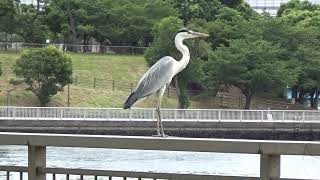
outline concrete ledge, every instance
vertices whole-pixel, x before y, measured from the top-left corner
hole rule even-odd
[[[320,123],[307,123],[269,122],[207,122],[165,121],[164,124],[165,130],[167,134],[172,136],[193,137],[213,138],[256,139],[291,140],[320,140]],[[148,121],[85,121],[63,120],[0,120],[0,131],[9,132],[45,133],[83,134],[120,135],[150,136],[155,134],[156,130],[156,122]]]

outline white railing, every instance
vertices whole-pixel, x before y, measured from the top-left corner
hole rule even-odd
[[[124,121],[154,121],[156,118],[156,110],[151,108],[137,108],[129,110],[125,110],[120,108],[82,108],[74,107],[70,108],[62,107],[0,107],[0,119],[11,120],[100,120],[104,121],[107,120]],[[161,114],[164,121],[232,121],[255,122],[259,121],[264,122],[273,122],[271,121],[280,122],[320,122],[320,111],[316,110],[251,110],[229,109],[162,109]]]
[[[76,175],[80,175],[80,179],[83,180],[83,177],[88,175],[98,179],[98,176],[108,176],[110,180],[113,177],[123,177],[124,180],[128,177],[139,179],[145,178],[156,179],[185,180],[199,180],[222,179],[236,180],[241,179],[260,179],[265,180],[280,179],[281,175],[281,155],[295,155],[316,156],[320,156],[320,142],[308,141],[284,141],[262,140],[244,140],[222,139],[188,138],[166,137],[168,138],[152,137],[118,136],[85,135],[49,134],[25,133],[10,133],[0,132],[0,145],[21,145],[28,146],[28,167],[14,166],[0,166],[0,171],[6,171],[8,180],[11,172],[20,172],[20,175],[27,171],[29,180],[46,180],[46,174],[53,174],[52,178],[57,174],[65,174],[68,180],[70,174]],[[102,148],[123,149],[146,150],[181,151],[204,152],[242,153],[251,154],[260,154],[260,178],[256,177],[247,177],[215,175],[187,174],[144,172],[121,171],[84,169],[68,169],[56,167],[50,169],[46,165],[46,146],[65,147]]]

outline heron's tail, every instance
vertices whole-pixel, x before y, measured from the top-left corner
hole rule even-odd
[[[124,109],[127,109],[131,107],[137,100],[137,98],[135,96],[135,92],[132,92],[130,96],[128,97],[123,106]]]

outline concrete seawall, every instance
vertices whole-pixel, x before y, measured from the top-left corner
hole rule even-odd
[[[286,140],[320,140],[320,123],[308,123],[258,122],[195,122],[181,121],[177,122],[171,121],[164,121],[165,132],[169,135],[173,136],[192,137],[227,138],[238,139],[263,139]],[[63,120],[0,120],[0,131],[5,132],[27,132],[58,133],[81,134],[96,134],[150,136],[156,134],[156,122],[148,121],[85,121]]]

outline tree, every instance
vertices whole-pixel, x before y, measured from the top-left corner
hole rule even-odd
[[[229,86],[231,85],[239,88],[246,99],[245,109],[249,109],[253,95],[259,92],[271,91],[272,92],[281,92],[287,85],[291,85],[296,79],[295,71],[288,69],[288,64],[280,59],[279,59],[281,52],[279,45],[273,45],[272,43],[253,37],[255,38],[240,39],[231,41],[229,47],[219,47],[216,51],[212,52],[205,67],[206,78],[207,86],[215,88],[218,86],[225,85]]]
[[[43,44],[48,37],[48,32],[49,30],[45,23],[45,17],[43,13],[44,12],[39,12],[31,5],[20,5],[20,10],[18,14],[17,12],[16,18],[19,23],[18,22],[16,33],[20,35],[24,40],[25,42],[30,43],[38,43]]]
[[[318,107],[318,98],[320,89],[320,80],[318,76],[320,72],[317,67],[319,67],[320,59],[319,48],[320,50],[320,33],[319,29],[320,25],[320,6],[316,4],[313,4],[307,1],[292,0],[289,3],[282,5],[278,12],[278,18],[281,22],[281,24],[287,24],[288,27],[281,32],[287,36],[279,36],[278,40],[287,51],[286,56],[296,61],[300,68],[298,80],[292,87],[293,91],[293,96],[298,102],[303,103],[306,97],[309,96],[311,103],[311,107],[316,108]]]
[[[113,45],[122,45],[145,46],[149,46],[153,39],[151,32],[154,24],[160,20],[165,17],[172,16],[176,16],[177,14],[173,8],[169,4],[162,0],[155,0],[151,1],[147,0],[141,1],[128,0],[118,1],[109,1],[100,1],[98,13],[94,12],[96,13],[91,22],[95,25],[96,32],[94,36],[102,45],[107,40]]]
[[[183,21],[185,27],[192,18],[200,19],[204,19],[207,21],[212,21],[216,19],[216,15],[219,13],[219,9],[223,7],[223,6],[219,0],[169,0],[175,9],[179,12],[180,16],[180,17]]]
[[[40,105],[43,106],[47,104],[50,100],[53,95],[57,94],[58,91],[62,91],[64,86],[72,82],[71,76],[72,74],[72,63],[70,57],[64,54],[57,49],[53,47],[49,46],[48,48],[42,49],[34,49],[25,51],[17,61],[14,71],[17,76],[22,79],[24,83],[28,86],[26,90],[29,90],[37,96],[40,102]]]
[[[305,0],[306,1],[296,0],[292,0],[287,3],[281,5],[277,13],[278,18],[279,17],[282,16],[282,15],[287,13],[288,10],[305,10],[312,11],[316,10],[319,6],[310,2]]]
[[[6,43],[8,40],[8,35],[13,34],[14,34],[16,26],[16,11],[14,3],[14,1],[10,0],[1,0],[0,3],[0,32],[4,32],[4,42]],[[7,49],[7,45],[5,45],[5,50]]]

